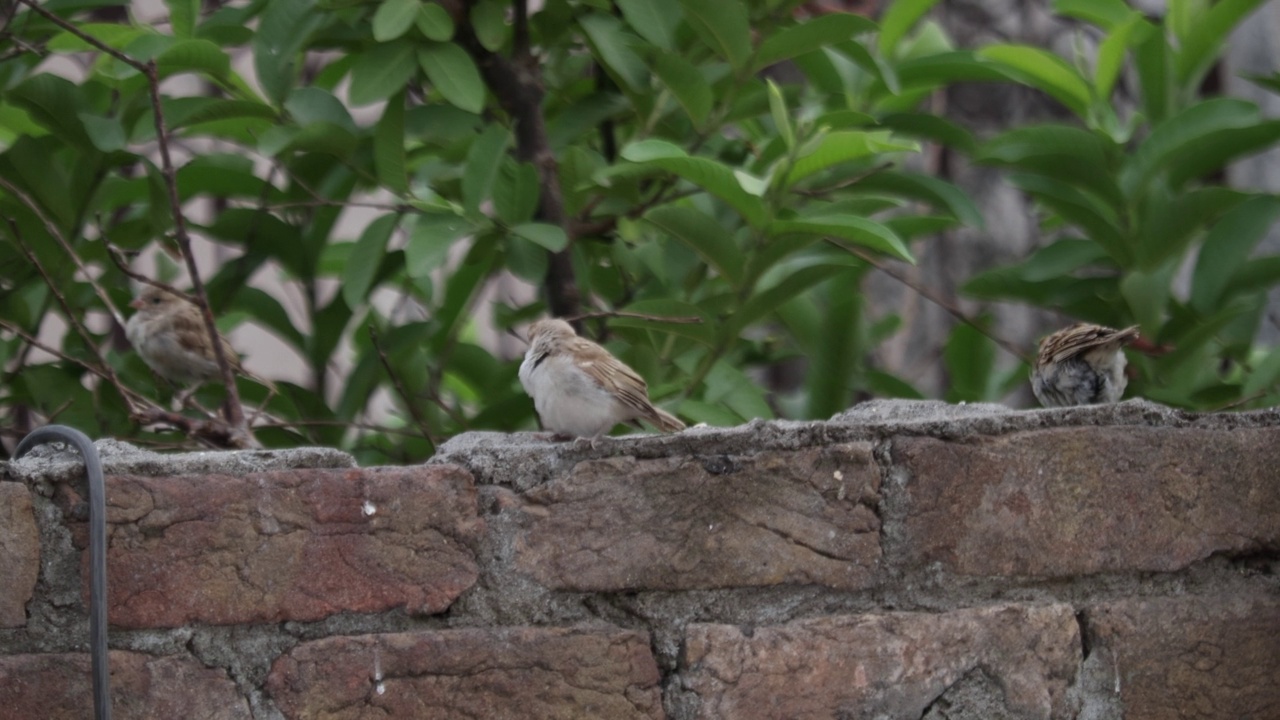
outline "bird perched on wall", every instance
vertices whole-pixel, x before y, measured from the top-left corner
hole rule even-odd
[[[198,307],[183,297],[154,286],[147,286],[129,305],[137,310],[127,321],[126,334],[131,344],[148,366],[160,376],[177,384],[191,386],[190,391],[202,383],[221,376],[215,354]],[[246,374],[234,349],[224,336],[218,335],[223,352],[234,371],[240,374]]]
[[[1044,407],[1057,407],[1116,402],[1122,395],[1127,384],[1125,373],[1126,359],[1121,348],[1137,339],[1139,334],[1137,326],[1117,330],[1097,325],[1080,323],[1048,335],[1041,343],[1031,375],[1033,392]]]
[[[620,423],[645,420],[663,432],[684,430],[685,424],[669,413],[654,406],[649,400],[645,381],[634,371],[597,343],[578,336],[570,324],[561,319],[543,319],[533,323],[528,330],[529,347],[519,370],[521,384],[534,403],[543,426],[557,435],[595,439]]]

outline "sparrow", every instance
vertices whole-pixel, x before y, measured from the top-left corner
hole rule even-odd
[[[126,323],[126,336],[147,365],[161,377],[180,385],[195,386],[221,376],[215,355],[198,306],[171,292],[148,285],[129,305],[137,310]],[[225,356],[235,372],[246,375],[238,355],[225,337],[218,335]]]
[[[645,381],[634,371],[597,343],[578,336],[569,323],[555,318],[535,321],[528,330],[529,347],[519,370],[521,384],[532,399],[543,426],[557,435],[591,439],[593,446],[596,439],[619,423],[645,420],[663,432],[675,432],[685,428],[685,424],[669,413],[654,406],[649,400]]]
[[[1116,402],[1122,395],[1127,384],[1125,373],[1126,359],[1120,348],[1138,339],[1138,326],[1118,330],[1096,325],[1080,323],[1051,334],[1041,342],[1031,375],[1033,393],[1044,407],[1062,407],[1089,404]]]

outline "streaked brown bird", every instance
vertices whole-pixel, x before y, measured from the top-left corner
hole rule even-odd
[[[663,432],[684,430],[685,424],[669,413],[654,406],[649,400],[645,381],[634,371],[597,343],[578,336],[570,324],[561,319],[543,319],[533,323],[528,331],[529,346],[519,371],[520,382],[533,401],[544,428],[560,435],[595,439],[620,423],[644,420]]]
[[[220,373],[211,343],[198,307],[180,296],[153,286],[147,286],[129,305],[137,310],[127,321],[126,334],[131,344],[148,366],[160,376],[179,385],[194,386],[219,377]],[[235,372],[246,375],[238,355],[226,338],[218,335],[224,354]]]
[[[1137,326],[1117,330],[1097,325],[1080,323],[1051,334],[1042,341],[1031,375],[1033,393],[1044,407],[1058,407],[1117,402],[1123,394],[1128,381],[1124,371],[1127,362],[1121,348],[1137,339],[1139,334]]]

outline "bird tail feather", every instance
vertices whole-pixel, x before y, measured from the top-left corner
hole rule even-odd
[[[663,432],[676,432],[685,429],[686,424],[673,415],[657,407],[652,407],[653,413],[647,419]]]

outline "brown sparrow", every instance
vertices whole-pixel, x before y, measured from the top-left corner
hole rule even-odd
[[[131,344],[148,366],[160,376],[177,384],[194,386],[220,376],[212,345],[198,307],[180,296],[153,286],[147,286],[129,305],[138,310],[127,320],[126,333]],[[225,337],[219,336],[223,351],[234,372],[245,374],[237,354]]]
[[[1134,326],[1121,330],[1081,323],[1048,335],[1041,343],[1031,376],[1033,392],[1044,407],[1062,407],[1089,404],[1116,402],[1122,395],[1127,384],[1125,373],[1126,359],[1121,348],[1138,338],[1138,327]]]
[[[595,439],[620,423],[644,419],[665,433],[684,430],[685,424],[672,415],[654,406],[648,398],[646,383],[637,373],[595,342],[579,337],[569,323],[559,319],[543,319],[533,323],[527,332],[530,344],[519,371],[520,382],[533,401],[544,428],[560,435]]]

